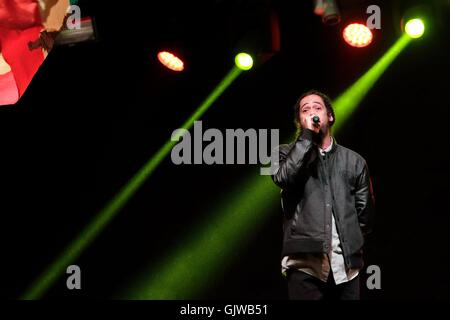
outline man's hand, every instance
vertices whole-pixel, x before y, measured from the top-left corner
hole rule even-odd
[[[312,115],[307,117],[306,116],[305,122],[306,120],[306,128],[311,130],[317,133],[321,132],[320,131],[320,124],[321,122],[319,117],[319,123],[314,123],[313,121],[313,117],[316,115]]]

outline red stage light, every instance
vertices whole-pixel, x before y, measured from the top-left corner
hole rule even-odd
[[[349,24],[344,30],[343,33],[344,40],[350,45],[354,47],[363,47],[367,46],[372,42],[373,36],[371,30],[366,26],[362,24],[358,23]]]
[[[184,64],[182,60],[175,55],[169,52],[165,51],[160,51],[157,56],[159,61],[166,67],[174,71],[183,71],[184,69]]]

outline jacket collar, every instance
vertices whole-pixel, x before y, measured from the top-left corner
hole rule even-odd
[[[332,141],[331,145],[331,149],[326,151],[324,150],[326,153],[334,153],[337,148],[338,144],[335,138],[333,137],[335,136],[331,136]],[[318,147],[319,151],[320,154],[320,147]]]

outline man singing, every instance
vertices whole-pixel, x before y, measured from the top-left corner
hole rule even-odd
[[[360,298],[359,273],[363,266],[362,251],[365,236],[370,232],[373,204],[373,196],[368,168],[365,160],[357,153],[338,144],[331,134],[330,130],[335,121],[335,115],[329,98],[323,93],[314,90],[301,95],[295,106],[295,122],[299,131],[297,139],[292,144],[279,146],[279,159],[278,168],[271,178],[282,190],[282,206],[284,214],[283,231],[282,270],[287,277],[288,293],[290,299],[312,300],[327,299],[355,300]]]

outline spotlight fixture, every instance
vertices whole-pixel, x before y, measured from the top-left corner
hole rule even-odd
[[[322,17],[322,22],[327,25],[331,25],[329,26],[335,25],[339,23],[341,19],[340,13],[337,5],[335,1],[333,0],[314,0],[314,13]]]
[[[347,25],[343,31],[343,37],[346,42],[351,46],[356,47],[365,47],[369,45],[372,41],[373,37],[371,30],[366,26],[362,24],[358,23],[353,23],[348,25]]]
[[[251,69],[253,65],[253,59],[250,54],[244,53],[240,53],[235,56],[235,63],[238,68],[242,70],[246,71]]]
[[[166,67],[171,70],[179,72],[184,70],[184,64],[182,60],[174,54],[167,51],[162,51],[157,54],[157,56],[159,61]]]
[[[416,38],[420,38],[424,33],[425,27],[423,21],[420,19],[416,18],[408,21],[405,25],[404,29],[406,34],[410,37],[415,39]]]

